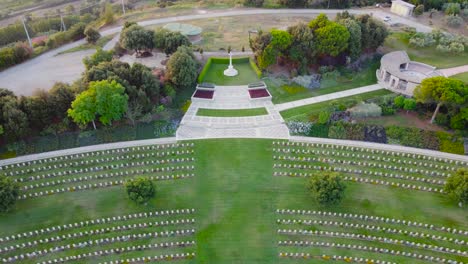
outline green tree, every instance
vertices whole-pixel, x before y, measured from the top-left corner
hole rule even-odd
[[[468,85],[464,84],[463,81],[448,78],[440,76],[423,79],[420,85],[418,85],[414,91],[414,96],[417,101],[423,103],[437,103],[437,105],[430,122],[433,123],[441,106],[446,104],[451,105],[461,105],[465,104],[468,100]]]
[[[5,136],[11,140],[15,140],[23,137],[29,133],[30,131],[28,118],[21,108],[16,97],[12,96],[4,96],[0,98],[0,121],[3,127]]]
[[[394,102],[395,106],[396,106],[401,109],[405,106],[404,105],[405,97],[402,95],[400,95],[394,98]]]
[[[3,127],[4,126],[0,125],[0,136],[3,135],[4,131]]]
[[[309,27],[314,31],[320,28],[322,28],[330,24],[331,22],[325,14],[321,13],[314,19],[309,22]]]
[[[330,22],[329,24],[324,27],[319,28],[315,31],[316,47],[317,51],[321,54],[330,55],[334,57],[338,55],[342,52],[347,49],[348,45],[348,41],[350,37],[350,33],[348,31],[344,26],[334,22]]]
[[[170,58],[167,63],[167,72],[169,80],[180,90],[192,88],[195,85],[198,73],[198,69],[199,65],[192,51],[186,47],[182,46],[177,49],[177,50]]]
[[[112,5],[110,3],[106,3],[102,16],[104,20],[105,24],[112,24],[114,21],[114,13]]]
[[[419,16],[423,14],[424,12],[424,5],[420,5],[422,4],[418,5],[417,6],[414,10],[414,12],[413,12],[415,16]]]
[[[142,27],[138,25],[132,25],[121,32],[120,42],[123,47],[128,50],[134,50],[138,55],[141,51],[150,50],[154,48],[154,41],[153,32]]]
[[[57,82],[59,83],[55,83],[51,90],[49,90],[49,103],[54,106],[52,110],[54,119],[63,120],[67,115],[67,110],[70,108],[71,104],[75,98],[75,95],[70,85],[63,83]]]
[[[177,52],[178,47],[183,46],[191,46],[191,42],[190,41],[187,37],[179,32],[170,32],[165,36],[164,47],[164,52],[168,55],[173,54],[176,50]]]
[[[360,24],[361,30],[361,45],[362,49],[374,51],[375,50],[384,43],[385,39],[389,33],[385,24],[375,19],[369,15],[363,15],[358,17],[357,16],[357,20]]]
[[[258,7],[262,7],[264,2],[264,0],[244,0],[244,6]]]
[[[347,29],[350,34],[348,48],[349,54],[352,60],[355,60],[359,58],[361,54],[362,50],[361,43],[361,29],[360,25],[357,21],[350,18],[346,18],[348,19],[340,20],[340,24],[344,25]]]
[[[271,45],[268,45],[263,51],[257,59],[258,60],[258,64],[261,69],[266,69],[266,68],[274,63],[276,58],[277,54],[274,49]]]
[[[99,32],[94,28],[90,26],[89,26],[85,28],[84,34],[88,43],[96,43],[96,42],[101,36]]]
[[[404,101],[403,110],[404,108],[407,112],[410,111],[415,110],[416,106],[416,100],[415,100],[411,98],[406,98]]]
[[[314,44],[314,37],[311,29],[304,23],[298,23],[298,24],[288,27],[287,31],[288,31],[292,39],[292,43],[288,55],[290,59],[300,64],[300,69],[305,69],[309,61],[312,60],[315,54],[314,49],[315,51]]]
[[[461,10],[461,6],[460,3],[447,3],[445,7],[445,14],[448,15],[457,15],[459,14]]]
[[[464,204],[468,203],[468,169],[464,168],[462,168],[448,178],[444,187],[444,191],[450,195],[451,197]]]
[[[320,204],[325,205],[331,205],[339,203],[343,199],[346,186],[341,179],[341,178],[337,173],[327,172],[318,172],[311,176],[308,182],[308,188],[312,193]]]
[[[127,110],[128,96],[124,93],[125,89],[122,85],[118,83],[114,80],[110,82],[106,80],[102,81],[92,82],[89,89],[95,90],[96,98],[96,111],[99,115],[99,119],[102,124],[106,125],[110,125],[113,120],[120,120],[126,111]]]
[[[14,205],[18,197],[20,192],[19,188],[19,184],[12,180],[12,178],[4,176],[0,176],[0,212],[6,212],[10,210]]]
[[[91,121],[95,130],[96,128],[95,120],[96,116],[96,89],[88,89],[78,95],[74,101],[72,102],[71,107],[68,111],[68,114],[72,119],[75,123],[82,125],[86,125]]]
[[[468,129],[468,107],[462,107],[458,113],[454,115],[450,118],[450,126],[453,130],[454,129],[465,131]]]
[[[102,62],[107,61],[111,61],[113,57],[113,52],[111,51],[106,51],[100,48],[98,48],[96,52],[90,57],[85,57],[83,60],[83,62],[87,70],[91,69],[92,67],[97,65]]]
[[[152,181],[147,178],[140,177],[135,179],[127,181],[125,184],[126,191],[130,199],[135,202],[139,204],[141,204],[145,203],[155,196],[156,191],[155,186],[154,186]]]

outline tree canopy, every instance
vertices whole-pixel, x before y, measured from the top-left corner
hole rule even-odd
[[[125,186],[127,194],[131,200],[139,204],[142,204],[146,202],[155,196],[156,191],[152,181],[146,178],[140,177],[135,179],[127,181],[125,184]]]
[[[19,189],[19,184],[12,180],[12,178],[1,175],[0,178],[0,212],[6,212],[10,210],[14,205],[19,195],[20,190]]]
[[[308,182],[308,187],[319,203],[323,205],[330,205],[335,204],[339,202],[343,199],[346,186],[343,182],[340,177],[337,173],[329,172],[318,172],[312,176]]]
[[[177,50],[170,58],[167,63],[167,72],[169,80],[180,90],[190,88],[195,85],[198,74],[198,70],[199,66],[192,51],[184,46],[180,46]]]
[[[100,122],[105,125],[110,125],[113,120],[120,120],[126,111],[127,110],[128,96],[124,93],[125,89],[122,85],[115,81],[116,80],[110,82],[106,80],[103,81],[93,82],[90,85],[89,89],[94,89],[96,92],[96,111],[99,116]]]
[[[439,110],[441,106],[445,104],[452,105],[462,105],[468,102],[468,85],[459,80],[447,78],[442,76],[438,76],[436,77],[426,78],[418,85],[414,91],[414,96],[417,101],[423,103],[436,103],[437,105],[435,110],[431,119],[431,123],[433,123]]]
[[[444,190],[446,192],[452,197],[458,201],[464,204],[468,203],[468,169],[464,168],[462,168],[448,178],[445,185]]]
[[[318,53],[327,55],[328,54],[335,57],[347,49],[348,45],[348,41],[350,37],[350,33],[348,31],[344,26],[334,22],[330,22],[324,27],[319,28],[314,31],[316,39],[315,44]]]
[[[189,39],[184,35],[179,32],[174,32],[164,29],[159,29],[155,31],[154,35],[154,39],[155,47],[160,49],[164,51],[168,56],[176,51],[177,51],[178,47],[183,46],[191,46],[191,43]]]
[[[111,61],[113,57],[113,52],[111,51],[106,51],[100,48],[98,48],[96,52],[92,55],[89,57],[85,57],[83,60],[83,62],[87,70],[88,70],[94,66],[95,66],[102,62],[107,61]]]
[[[132,25],[123,30],[121,34],[120,41],[121,45],[126,49],[133,50],[138,54],[142,51],[150,50],[154,48],[153,32],[142,27],[138,25]]]
[[[89,89],[77,95],[76,99],[72,102],[71,107],[68,111],[68,115],[72,118],[75,123],[82,125],[86,125],[91,121],[95,130],[96,126],[94,121],[96,117],[96,105],[95,101],[96,95],[96,91],[93,89]]]

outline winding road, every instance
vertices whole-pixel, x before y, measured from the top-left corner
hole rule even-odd
[[[84,44],[86,40],[79,40],[48,52],[26,62],[7,69],[0,73],[0,87],[9,89],[18,95],[32,95],[38,89],[50,90],[55,82],[65,82],[69,83],[77,79],[84,70],[84,65],[81,63],[83,58],[92,54],[95,50],[88,50],[59,55],[58,54],[62,52],[78,46]],[[143,26],[147,26],[182,21],[213,18],[219,17],[240,16],[285,14],[296,15],[312,15],[322,13],[333,15],[344,10],[326,9],[238,9],[229,11],[211,11],[201,14],[188,15],[154,19],[140,22],[138,24]],[[432,29],[415,21],[410,18],[403,18],[390,13],[382,9],[350,9],[349,12],[353,14],[367,14],[372,13],[374,17],[382,19],[386,16],[390,16],[392,23],[398,23],[410,25],[422,32],[430,32]],[[123,27],[115,27],[100,32],[102,36],[112,35],[120,32]],[[111,48],[117,39],[117,35],[110,43],[106,45],[106,48]]]

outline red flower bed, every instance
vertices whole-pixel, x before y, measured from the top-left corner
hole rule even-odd
[[[195,95],[194,93],[194,97],[199,98],[208,99],[212,99],[213,97],[214,91],[200,90],[196,90]]]
[[[267,90],[268,89],[251,89],[253,90],[249,90],[250,97],[253,98],[269,97],[270,95]]]

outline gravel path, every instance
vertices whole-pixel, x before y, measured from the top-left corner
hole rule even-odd
[[[94,52],[93,50],[55,56],[59,53],[78,46],[86,42],[81,40],[76,42],[68,44],[23,63],[10,68],[4,71],[0,72],[0,87],[10,89],[18,95],[32,95],[36,89],[50,90],[55,81],[70,82],[78,78],[84,69],[82,62],[83,58]],[[344,10],[302,9],[237,9],[230,11],[212,11],[202,14],[189,15],[155,19],[139,22],[140,25],[145,26],[181,21],[222,17],[235,16],[283,14],[299,15],[302,14],[316,14],[323,13],[332,15]],[[430,32],[431,28],[427,26],[420,24],[410,18],[406,18],[400,17],[380,9],[352,9],[348,12],[355,14],[360,14],[373,13],[373,16],[382,19],[386,16],[390,16],[393,23],[401,23],[410,25],[423,32]],[[101,35],[105,36],[115,34],[120,32],[123,27],[117,27],[101,31]],[[119,38],[117,34],[105,47],[105,49],[111,49]]]
[[[451,68],[444,69],[440,69],[438,70],[444,74],[444,75],[448,77],[462,73],[467,72],[468,72],[468,65],[462,65],[464,66],[460,66]]]

